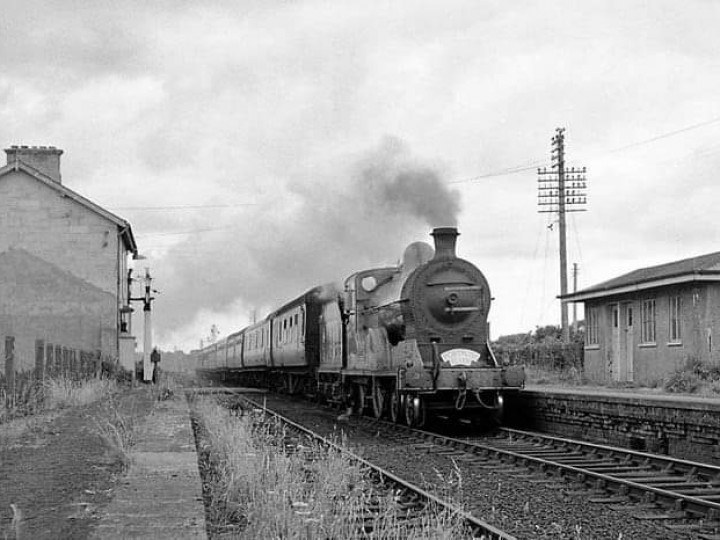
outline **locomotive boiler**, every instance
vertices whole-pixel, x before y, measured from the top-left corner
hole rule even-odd
[[[357,414],[369,413],[378,418],[386,415],[393,421],[421,427],[430,414],[465,418],[474,422],[497,423],[501,420],[504,392],[517,390],[524,385],[524,369],[520,366],[503,366],[498,363],[489,344],[487,319],[492,298],[487,280],[476,266],[456,255],[457,228],[445,227],[433,229],[434,248],[423,242],[412,243],[406,250],[401,265],[364,270],[348,276],[341,286],[319,286],[305,293],[252,326],[232,335],[233,348],[221,342],[201,350],[199,370],[236,375],[242,383],[257,382],[291,392],[301,392],[349,407]]]

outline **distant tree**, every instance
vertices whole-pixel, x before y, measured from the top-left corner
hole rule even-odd
[[[541,327],[536,327],[534,334],[534,341],[537,343],[545,343],[549,341],[560,341],[562,338],[562,331],[560,327],[555,325],[548,325]]]

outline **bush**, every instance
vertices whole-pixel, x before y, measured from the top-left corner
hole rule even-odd
[[[710,392],[720,393],[720,365],[707,363],[695,357],[687,357],[682,366],[679,367],[665,379],[663,387],[667,392],[682,393],[705,393],[706,390]]]

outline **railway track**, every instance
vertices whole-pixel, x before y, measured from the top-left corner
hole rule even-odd
[[[290,449],[298,444],[298,438],[305,438],[316,442],[327,448],[331,448],[344,454],[352,460],[362,465],[370,471],[378,489],[384,493],[391,489],[399,506],[407,520],[419,520],[428,507],[432,507],[442,509],[463,520],[468,532],[468,538],[487,540],[517,540],[513,536],[468,513],[460,506],[434,494],[378,465],[371,462],[324,436],[270,409],[266,406],[252,399],[241,397],[241,406],[262,411],[274,417],[290,430],[285,443]],[[367,510],[372,513],[372,508]]]
[[[366,417],[354,416],[340,423],[337,412],[319,408],[304,401],[291,401],[285,396],[267,395],[269,407],[331,437],[341,431],[354,452],[385,471],[385,476],[418,485],[420,490],[436,497],[448,492],[448,486],[435,478],[456,470],[459,481],[450,487],[452,499],[460,504],[468,515],[518,538],[584,538],[616,540],[620,538],[720,540],[720,525],[718,518],[720,471],[718,467],[562,438],[502,428],[493,435],[465,437],[451,436],[412,429],[402,425]]]
[[[591,502],[613,504],[636,503],[637,511],[633,516],[637,519],[668,521],[665,526],[673,531],[695,533],[698,538],[720,540],[720,467],[598,444],[507,428],[501,428],[495,436],[460,439],[414,429],[414,436],[422,441],[414,444],[414,448],[431,452],[451,452],[456,459],[485,465],[521,467],[542,475],[576,482],[595,490],[598,496],[589,498]],[[384,428],[405,435],[408,428],[395,424],[383,423]],[[366,424],[377,426],[377,420],[362,419]]]

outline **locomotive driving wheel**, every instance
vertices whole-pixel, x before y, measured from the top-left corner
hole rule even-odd
[[[384,413],[387,400],[387,392],[381,381],[377,379],[373,379],[372,386],[372,400],[374,417],[378,419],[382,417]]]
[[[420,428],[424,427],[426,420],[426,415],[425,404],[423,398],[419,396],[407,396],[405,399],[405,421],[409,427]]]

